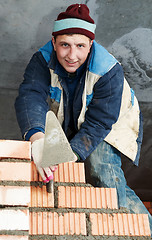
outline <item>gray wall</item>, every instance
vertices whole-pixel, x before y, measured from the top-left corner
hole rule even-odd
[[[85,3],[89,6],[92,16],[97,24],[96,35],[96,40],[99,42],[118,58],[124,67],[125,75],[130,84],[134,89],[137,97],[138,97],[143,114],[144,120],[144,138],[141,156],[140,167],[137,169],[125,160],[123,161],[123,165],[128,182],[139,194],[143,198],[147,197],[152,199],[152,191],[149,182],[152,181],[152,131],[152,40],[152,0],[88,0],[79,2]],[[22,83],[24,70],[33,53],[41,46],[50,40],[53,23],[58,13],[64,10],[69,5],[77,2],[72,0],[19,0],[0,0],[0,28],[1,32],[0,43],[0,130],[0,139],[21,139],[20,131],[16,119],[14,108],[14,102],[17,95],[19,84]],[[132,173],[133,171],[137,174]]]

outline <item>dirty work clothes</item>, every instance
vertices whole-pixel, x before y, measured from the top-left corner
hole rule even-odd
[[[138,166],[139,155],[142,139],[142,125],[140,121],[140,112],[137,100],[124,77],[123,70],[121,66],[114,57],[110,54],[100,45],[94,41],[87,61],[87,65],[76,87],[73,102],[73,120],[76,131],[75,136],[71,139],[70,144],[72,148],[80,157],[84,161],[94,151],[98,144],[104,140],[109,143],[131,159]],[[27,139],[26,136],[30,137],[29,132],[34,129],[45,129],[45,120],[47,111],[51,109],[56,115],[63,128],[64,132],[67,134],[70,119],[69,110],[70,100],[66,82],[57,70],[57,65],[55,60],[52,42],[51,41],[34,54],[25,71],[24,80],[19,89],[19,96],[16,98],[15,105],[17,119],[24,139]]]
[[[118,208],[122,207],[126,208],[129,212],[133,213],[137,213],[148,214],[151,230],[151,235],[152,233],[152,217],[142,202],[139,198],[131,188],[127,186],[126,180],[122,169],[121,168],[121,159],[120,152],[116,149],[104,141],[103,142],[98,145],[98,146],[86,160],[84,163],[85,163],[86,177],[87,182],[91,183],[94,187],[116,188],[117,192],[118,200]]]

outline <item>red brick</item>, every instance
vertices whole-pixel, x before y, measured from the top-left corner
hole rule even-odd
[[[140,214],[138,214],[138,219],[139,227],[140,235],[144,235],[145,233],[144,224],[143,220],[143,216]]]
[[[36,166],[32,160],[31,165],[31,181],[40,181],[39,176],[39,174],[37,170]],[[41,180],[42,182],[42,179]]]
[[[143,202],[145,206],[147,209],[151,208],[151,202]]]
[[[29,219],[30,223],[29,221],[30,228],[29,233],[30,235],[35,234],[37,234],[38,230],[37,221],[37,213],[35,212],[30,213],[32,212],[28,213],[30,214]]]
[[[86,235],[86,220],[85,213],[74,213],[70,212],[64,213],[62,216],[62,213],[50,212],[44,212],[46,213],[40,212],[31,212],[30,215],[30,222],[31,220],[30,229],[30,234],[35,235],[45,234],[52,235],[74,235],[74,234],[78,235],[83,234],[81,235]]]
[[[25,162],[0,162],[0,181],[31,181],[31,165],[29,161],[29,163]]]
[[[124,232],[123,219],[123,215],[119,213],[117,213],[118,221],[119,235],[120,235],[124,236]],[[133,215],[132,214],[132,216],[133,216]],[[134,229],[135,229],[135,228],[134,227]]]
[[[25,159],[30,160],[31,158],[31,143],[26,141],[27,142],[23,141],[7,140],[0,140],[0,158],[8,158]]]
[[[99,230],[98,215],[95,213],[91,213],[90,216],[91,226],[92,230],[91,234],[92,232],[92,235],[99,235]],[[101,233],[102,236],[103,232],[103,230]],[[103,228],[103,223],[102,225],[102,230]],[[103,216],[101,215],[100,215],[101,217]],[[101,226],[100,227],[101,229]]]
[[[44,184],[42,187],[36,186],[31,186],[31,202],[30,207],[41,207],[45,208],[49,207],[53,208],[54,206],[54,193],[49,193],[46,191],[46,187]]]
[[[152,216],[152,202],[143,202],[145,206]]]
[[[38,212],[37,215],[37,225],[38,233],[39,235],[43,233],[43,221],[44,221],[43,217],[42,212]]]
[[[152,215],[152,208],[149,208],[148,210],[151,215]]]
[[[14,205],[27,206],[29,205],[31,196],[30,195],[30,185],[29,187],[21,186],[0,186],[0,205]]]
[[[124,228],[124,235],[129,235],[129,227],[128,223],[127,214],[122,213],[123,224]],[[140,216],[139,214],[138,216]]]
[[[90,219],[92,226],[92,235],[107,235],[132,236],[150,236],[150,228],[148,219],[148,215],[144,214],[128,214],[122,213],[124,214],[118,213],[109,214],[101,213],[90,213]]]
[[[58,165],[58,169],[55,171],[54,176],[54,181],[59,182],[70,182],[85,183],[85,178],[84,163],[80,163],[70,162],[68,163],[62,163]]]
[[[59,186],[58,189],[58,207],[61,208],[104,208],[117,209],[117,200],[116,191],[111,190],[110,188],[104,189],[103,188],[81,187]],[[108,202],[105,201],[108,199]],[[109,196],[107,199],[107,195]],[[104,202],[103,200],[104,198]]]

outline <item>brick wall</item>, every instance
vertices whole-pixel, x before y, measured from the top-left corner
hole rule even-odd
[[[102,239],[103,237],[109,239],[137,239],[143,238],[150,239],[150,232],[148,218],[147,214],[131,214],[125,211],[118,209],[117,202],[116,189],[100,188],[95,188],[85,183],[84,163],[70,163],[60,164],[54,175],[54,193],[46,193],[46,187],[38,173],[34,164],[31,160],[30,144],[29,142],[1,140],[0,143],[0,240],[6,240],[49,239]]]

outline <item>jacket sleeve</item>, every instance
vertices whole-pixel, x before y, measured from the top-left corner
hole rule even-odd
[[[117,63],[111,70],[98,80],[94,87],[93,92],[93,96],[92,100],[89,105],[85,115],[85,120],[81,126],[80,130],[78,132],[70,142],[72,149],[79,155],[82,160],[85,160],[92,152],[96,148],[99,143],[101,143],[111,130],[112,126],[117,120],[119,116],[120,109],[123,89],[124,77],[122,67]]]
[[[18,123],[20,127],[22,135],[23,136],[31,129],[36,127],[40,128],[45,129],[45,123],[46,113],[48,110],[47,98],[48,96],[50,81],[50,74],[49,69],[45,60],[40,52],[36,52],[33,56],[28,64],[24,74],[24,79],[22,83],[19,88],[19,94],[17,98],[16,97],[15,106],[16,114]]]

